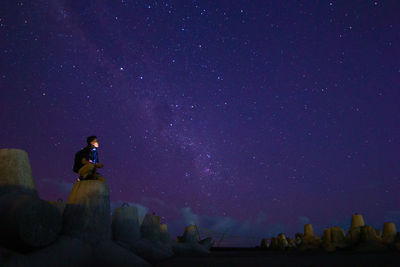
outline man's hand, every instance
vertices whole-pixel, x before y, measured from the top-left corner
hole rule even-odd
[[[95,167],[100,168],[102,168],[104,165],[100,163],[96,163],[95,166]]]

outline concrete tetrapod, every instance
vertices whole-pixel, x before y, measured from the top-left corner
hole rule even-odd
[[[119,245],[132,251],[139,256],[143,258],[151,263],[156,263],[160,261],[164,260],[173,256],[173,253],[171,245],[166,238],[168,235],[166,225],[164,226],[160,225],[160,217],[153,214],[146,214],[144,219],[140,227],[140,238],[133,241],[125,242],[121,240],[117,242]]]
[[[383,226],[382,241],[385,244],[391,244],[395,241],[397,230],[395,224],[392,222],[385,222]]]
[[[133,206],[128,206],[130,205],[124,203],[121,207],[114,209],[112,217],[112,232],[113,240],[124,242],[128,245],[132,245],[140,239],[140,230],[137,207]]]
[[[353,246],[361,241],[360,239],[361,237],[361,227],[365,226],[364,220],[362,215],[360,214],[354,214],[353,216],[352,214],[351,225],[346,237],[347,244],[348,242],[350,246]]]
[[[30,165],[28,155],[25,151],[18,149],[0,149],[0,212],[1,216],[0,225],[0,245],[11,249],[23,251],[30,250],[31,248],[44,246],[49,244],[55,240],[61,229],[61,217],[56,208],[47,202],[38,198],[37,192],[35,188]]]
[[[13,191],[23,191],[37,195],[36,189],[34,183],[32,176],[32,173],[28,156],[26,152],[20,149],[0,149],[0,195],[9,193]]]
[[[111,239],[111,224],[110,209],[109,190],[108,186],[105,182],[96,180],[85,180],[75,182],[67,202],[63,215],[63,225],[62,232],[63,234],[81,239],[89,243],[94,244],[100,241]]]

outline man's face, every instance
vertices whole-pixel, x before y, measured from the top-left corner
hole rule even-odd
[[[98,148],[99,146],[98,140],[96,139],[94,139],[91,143],[92,146]]]

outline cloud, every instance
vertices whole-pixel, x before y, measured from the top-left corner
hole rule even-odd
[[[301,226],[305,226],[303,225],[308,224],[310,223],[310,219],[308,217],[304,216],[300,216],[299,215],[298,220]]]
[[[198,225],[200,221],[198,216],[192,212],[190,207],[186,207],[181,209],[183,217],[186,225],[194,224]]]
[[[400,226],[400,210],[390,210],[392,211],[388,211],[385,216],[385,222],[392,222],[396,224],[396,226]]]
[[[56,185],[58,189],[59,189],[61,193],[65,194],[69,194],[70,193],[72,189],[73,183],[69,182],[66,182],[62,180],[57,180],[45,178],[42,178],[41,181],[48,184]]]

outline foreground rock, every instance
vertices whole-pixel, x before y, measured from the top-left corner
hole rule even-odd
[[[63,266],[67,267],[72,266],[150,266],[150,264],[129,251],[119,246],[115,243],[109,240],[103,241],[95,245],[91,245],[80,239],[66,236],[60,236],[60,238],[50,246],[45,248],[25,255],[19,254],[13,254],[2,266],[22,266],[44,267]]]

